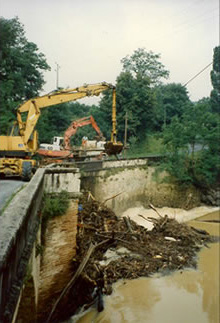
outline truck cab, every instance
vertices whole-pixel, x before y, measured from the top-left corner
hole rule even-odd
[[[62,137],[53,137],[53,141],[52,144],[50,144],[44,143],[40,144],[40,149],[46,150],[57,151],[63,150],[63,142],[64,138]]]

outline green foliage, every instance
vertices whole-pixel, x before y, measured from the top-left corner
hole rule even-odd
[[[150,87],[148,78],[140,78],[138,75],[135,79],[130,72],[122,72],[117,79],[116,88],[116,100],[117,118],[117,122],[118,138],[123,141],[125,128],[125,117],[126,111],[128,118],[128,137],[135,136],[139,138],[143,139],[146,133],[152,129],[152,124],[154,101],[153,91]],[[111,91],[106,91],[100,103],[100,110],[102,114],[106,116],[104,123],[104,133],[108,138],[111,128],[112,99],[112,95]]]
[[[48,70],[50,69],[43,54],[38,51],[37,45],[27,40],[25,36],[24,28],[17,17],[12,19],[6,19],[0,17],[0,80],[1,78],[0,87],[0,110],[1,116],[0,125],[1,133],[6,133],[8,125],[12,120],[15,120],[15,108],[23,101],[38,95],[44,83],[42,71]]]
[[[141,149],[148,154],[164,154],[164,149],[165,149],[163,144],[162,139],[159,133],[155,133],[148,136],[147,137],[143,143],[142,142]]]
[[[44,246],[40,245],[41,244],[36,244],[35,251],[35,257],[38,257],[38,255],[42,256],[44,251]]]
[[[56,216],[60,216],[64,214],[67,210],[69,206],[69,194],[65,191],[60,192],[62,193],[56,194],[47,194],[44,196],[43,205],[42,215],[44,220],[48,220],[48,219]]]
[[[155,108],[155,94],[151,85],[158,84],[161,78],[167,78],[169,74],[164,67],[159,61],[160,55],[149,52],[142,48],[138,48],[131,56],[127,56],[121,60],[123,66],[123,70],[117,78],[116,83],[116,98],[117,120],[118,139],[123,141],[125,128],[125,118],[126,112],[128,119],[128,138],[133,137],[137,137],[139,142],[144,140],[145,136],[154,129],[154,122],[155,116],[154,112]],[[112,91],[106,91],[100,105],[100,112],[103,117],[104,132],[106,137],[109,137],[111,129]]]
[[[143,141],[139,142],[138,142],[136,137],[131,137],[129,140],[129,148],[126,152],[126,156],[129,157],[136,158],[140,157],[144,157],[148,155],[160,155],[165,153],[165,148],[161,137],[159,133],[154,133],[147,135],[145,139]]]
[[[127,56],[122,59],[121,62],[123,65],[123,71],[127,72],[134,73],[135,77],[148,78],[151,84],[158,84],[161,78],[168,78],[169,76],[169,72],[165,69],[163,64],[159,61],[160,57],[160,54],[156,54],[151,51],[147,52],[144,48],[137,48],[131,56]]]
[[[186,110],[180,118],[174,117],[169,125],[164,130],[163,136],[165,145],[167,150],[167,159],[164,167],[181,183],[192,183],[198,186],[206,186],[215,185],[219,178],[220,171],[218,158],[220,150],[219,141],[219,127],[220,125],[218,116],[212,113],[209,100],[204,99],[187,108]]]
[[[51,143],[54,136],[63,136],[66,129],[70,126],[71,122],[80,118],[91,115],[97,120],[95,115],[92,112],[97,108],[94,106],[90,106],[83,104],[78,103],[80,102],[72,102],[68,103],[64,103],[64,104],[51,107],[42,110],[40,118],[37,125],[37,129],[39,134],[39,143]],[[81,129],[78,129],[76,135],[72,137],[72,142],[75,146],[81,144],[82,138],[86,133],[89,139],[93,139],[95,133],[90,125],[86,127]]]
[[[212,92],[211,93],[211,103],[213,112],[220,113],[220,46],[218,46],[214,48],[213,63],[213,68],[211,72],[211,80],[213,88]]]
[[[136,151],[137,145],[137,137],[133,136],[132,135],[129,139],[129,143],[130,151],[134,153]]]
[[[156,103],[154,113],[154,126],[155,130],[160,130],[161,132],[163,126],[165,126],[170,123],[172,118],[175,116],[181,117],[187,106],[191,105],[191,104],[186,88],[180,84],[174,83],[170,83],[172,84],[160,85],[155,88]]]

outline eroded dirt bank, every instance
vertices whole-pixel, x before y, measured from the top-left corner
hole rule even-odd
[[[68,286],[62,296],[54,306],[54,310],[50,317],[50,321],[57,322],[66,319],[75,313],[81,307],[87,308],[95,302],[99,312],[103,309],[102,295],[112,293],[111,284],[122,278],[131,279],[144,276],[147,277],[157,272],[165,273],[187,267],[196,267],[196,256],[198,252],[208,242],[216,240],[203,230],[196,230],[184,224],[180,224],[174,219],[170,219],[166,216],[162,216],[158,215],[157,218],[149,218],[143,220],[153,222],[153,230],[149,230],[126,217],[122,218],[118,218],[111,209],[107,208],[104,203],[100,204],[89,196],[85,194],[79,203],[81,205],[79,214],[77,240],[77,254],[72,263],[73,277],[70,281]],[[111,261],[107,260],[109,252],[111,255]]]

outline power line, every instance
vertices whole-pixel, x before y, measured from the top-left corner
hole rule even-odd
[[[198,15],[195,17],[191,17],[178,24],[173,26],[173,28],[178,28],[183,26],[184,25],[190,25],[194,24],[193,25],[198,22],[203,21],[207,19],[213,18],[214,13],[214,12],[219,9],[219,7],[215,7],[208,11],[204,12],[203,13]],[[204,18],[202,17],[209,15],[207,14],[211,14],[209,13],[213,13],[213,14],[211,16],[207,17],[204,17],[206,18],[201,20],[200,18]]]
[[[211,65],[212,65],[212,62],[205,67],[198,73],[183,85],[185,87],[187,85],[198,76],[204,71]]]

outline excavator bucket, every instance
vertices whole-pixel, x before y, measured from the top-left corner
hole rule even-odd
[[[114,155],[120,154],[123,149],[123,144],[120,142],[115,142],[115,143],[111,141],[110,141],[106,143],[104,147],[106,152],[109,156]]]

